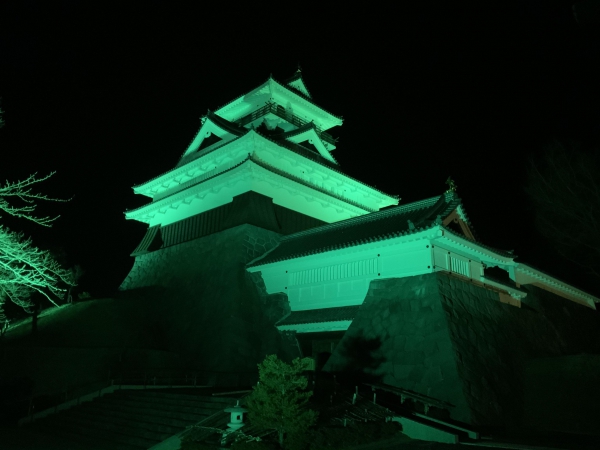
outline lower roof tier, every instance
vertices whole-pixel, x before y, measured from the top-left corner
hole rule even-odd
[[[467,217],[460,199],[451,191],[441,196],[314,228],[283,237],[277,247],[246,265],[249,272],[261,272],[268,293],[287,293],[292,311],[310,310],[319,306],[331,308],[357,305],[362,302],[372,280],[387,278],[403,278],[441,271],[469,279],[473,283],[501,292],[501,301],[517,305],[528,295],[520,287],[530,284],[593,309],[600,299],[569,284],[519,261],[512,252],[498,250],[475,240],[471,223]],[[500,279],[490,270],[495,267],[506,274],[506,279]]]
[[[126,211],[126,218],[147,223],[151,226],[165,226],[232,202],[233,198],[249,191],[253,191],[271,198],[274,203],[326,223],[331,223],[373,212],[365,206],[296,177],[291,176],[252,156],[248,157],[240,162],[211,176],[204,177],[167,197],[158,200],[134,210]]]

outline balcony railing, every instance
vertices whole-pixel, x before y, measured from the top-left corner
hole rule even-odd
[[[283,107],[273,102],[269,102],[264,106],[243,117],[236,121],[239,126],[243,126],[253,121],[270,113],[272,113],[279,117],[298,127],[305,126],[308,122],[293,114],[288,111]],[[324,141],[333,145],[335,145],[336,141],[330,134],[323,131],[316,124],[315,126],[318,136]]]

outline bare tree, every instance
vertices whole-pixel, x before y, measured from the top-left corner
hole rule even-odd
[[[0,302],[7,298],[14,303],[26,309],[33,305],[28,299],[33,292],[38,292],[58,307],[54,299],[63,298],[66,287],[74,285],[74,273],[70,270],[63,268],[52,255],[50,251],[40,249],[32,245],[31,239],[25,239],[22,233],[15,233],[0,224]],[[39,217],[34,215],[37,200],[56,201],[62,202],[66,200],[52,198],[32,191],[32,186],[46,180],[52,176],[54,172],[46,176],[38,178],[34,174],[23,180],[11,183],[7,182],[0,186],[0,212],[5,212],[15,217],[27,219],[39,225],[50,227],[58,217]],[[20,205],[13,204],[10,200],[21,201]]]
[[[555,248],[562,256],[586,270],[588,274],[600,278],[600,202],[600,157],[597,152],[583,152],[576,143],[565,144],[555,140],[545,148],[543,158],[539,159],[530,158],[528,180],[526,190],[534,209],[536,217],[536,226],[544,237],[554,244]]]
[[[64,268],[53,256],[50,251],[40,249],[34,246],[29,238],[25,239],[23,233],[14,232],[0,224],[0,337],[6,331],[8,320],[5,315],[2,306],[7,299],[29,312],[34,305],[30,298],[36,291],[57,307],[56,301],[62,298],[69,287],[75,285],[76,271]],[[38,201],[49,201],[62,202],[67,200],[52,198],[33,191],[33,186],[50,178],[55,173],[42,177],[37,177],[35,173],[23,180],[12,182],[6,181],[0,188],[0,213],[5,213],[12,216],[28,220],[42,226],[50,227],[58,217],[38,217],[35,213]],[[1,109],[0,111],[0,129],[4,124]]]

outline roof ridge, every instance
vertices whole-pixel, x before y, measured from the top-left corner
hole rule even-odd
[[[378,211],[365,215],[351,218],[329,224],[323,225],[295,233],[282,237],[281,242],[294,239],[327,230],[344,227],[351,226],[358,222],[363,222],[376,220],[402,213],[407,211],[411,206],[415,206],[414,210],[429,207],[430,206],[439,200],[441,196],[437,196],[419,201]],[[435,199],[435,202],[431,201]]]
[[[312,99],[312,95],[310,92],[302,74],[301,70],[298,68],[294,74],[290,77],[282,81],[287,85],[289,85],[294,82],[300,80],[304,88],[307,92],[308,96]],[[292,86],[295,89],[299,91],[299,89]]]

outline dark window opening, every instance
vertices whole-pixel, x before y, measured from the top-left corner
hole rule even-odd
[[[276,135],[279,135],[285,132],[282,128],[278,126],[271,130],[268,129],[265,123],[265,121],[263,121],[255,130],[264,136],[268,136],[268,137]]]

